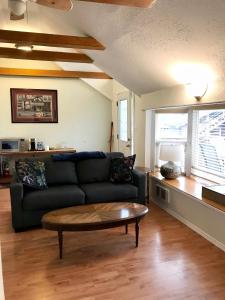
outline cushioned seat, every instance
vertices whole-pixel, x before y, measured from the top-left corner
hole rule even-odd
[[[67,207],[76,205],[85,204],[85,195],[83,191],[79,187],[75,185],[62,185],[60,186],[51,186],[47,189],[43,190],[36,190],[25,194],[23,201],[23,206],[24,210],[34,211],[37,210],[42,210],[55,209]]]
[[[109,202],[124,201],[128,200],[137,199],[138,193],[138,189],[136,186],[129,184],[115,184],[108,182],[103,182],[99,183],[92,183],[80,185],[82,189],[86,195],[86,203],[92,203]]]
[[[41,220],[44,214],[52,210],[88,203],[115,202],[117,201],[145,203],[145,189],[146,177],[145,173],[135,170],[133,172],[134,184],[114,184],[109,182],[111,165],[111,159],[116,158],[123,157],[123,153],[114,152],[112,153],[105,153],[104,158],[91,158],[91,154],[88,159],[81,159],[73,161],[68,160],[56,161],[51,157],[44,158],[45,166],[45,177],[49,188],[41,190],[35,190],[24,185],[20,182],[13,182],[10,187],[11,201],[12,224],[14,229],[18,231],[24,230],[30,227],[41,225]],[[40,160],[40,158],[35,158],[35,160]]]

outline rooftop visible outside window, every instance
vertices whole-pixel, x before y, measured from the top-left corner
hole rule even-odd
[[[176,140],[178,141],[187,139],[187,135],[188,117],[187,113],[161,113],[157,114],[157,128],[156,137],[157,141],[170,140]]]

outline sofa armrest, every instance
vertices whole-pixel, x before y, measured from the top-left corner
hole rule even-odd
[[[23,184],[21,183],[12,183],[10,186],[10,191],[11,205],[12,223],[13,227],[16,231],[21,229],[23,225],[23,208],[22,206],[24,193]]]
[[[146,196],[145,198],[146,190],[146,173],[143,172],[135,169],[133,171],[134,185],[138,187],[138,199],[141,204],[145,204],[146,202]]]

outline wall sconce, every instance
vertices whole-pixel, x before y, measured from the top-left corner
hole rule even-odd
[[[208,83],[204,82],[195,82],[187,84],[187,87],[190,94],[194,97],[195,97],[196,100],[199,101],[203,98],[206,93],[208,89]]]
[[[15,48],[19,50],[27,51],[28,52],[32,51],[34,47],[32,46],[34,45],[24,44],[20,43],[22,44],[15,44]]]

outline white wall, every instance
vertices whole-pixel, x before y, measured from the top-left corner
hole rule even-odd
[[[216,81],[210,84],[207,92],[200,102],[196,101],[196,99],[188,93],[186,88],[184,85],[180,85],[150,93],[148,94],[142,95],[141,100],[142,98],[142,108],[146,110],[151,109],[182,106],[189,105],[194,105],[203,103],[207,104],[208,103],[225,101],[225,81]]]
[[[64,145],[76,148],[78,151],[83,150],[108,150],[108,144],[110,128],[110,124],[112,116],[112,103],[105,97],[80,79],[54,79],[11,77],[0,77],[0,137],[23,137],[27,138],[34,137],[42,141],[47,145],[52,146],[57,146]],[[58,90],[58,110],[59,124],[33,124],[11,123],[10,88],[26,88],[49,89],[54,89]]]
[[[82,80],[88,84],[106,97],[111,100],[113,99],[113,80],[109,79],[87,79],[83,78]]]
[[[145,111],[142,110],[142,102],[141,98],[135,95],[135,111],[134,116],[135,114],[134,127],[134,152],[137,154],[136,165],[140,166],[144,166],[145,164],[145,117]]]
[[[204,205],[198,200],[194,199],[194,198],[167,186],[166,187],[170,193],[169,197],[170,201],[168,204],[164,203],[156,198],[156,184],[159,184],[159,180],[153,179],[150,182],[150,193],[152,200],[169,213],[194,230],[223,250],[225,251],[225,237],[224,233],[225,223],[225,213],[216,209],[216,208]],[[163,187],[163,182],[160,183]]]

